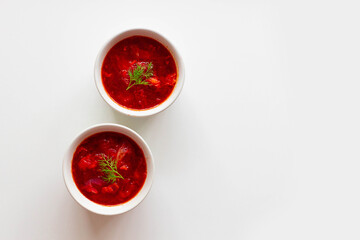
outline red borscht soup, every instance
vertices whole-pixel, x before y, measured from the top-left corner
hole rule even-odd
[[[176,84],[178,76],[177,67],[174,58],[167,48],[159,42],[151,38],[143,36],[134,36],[122,40],[113,46],[109,51],[105,57],[102,66],[101,74],[104,87],[108,95],[118,104],[126,108],[136,110],[145,110],[155,107],[165,101],[171,94]]]
[[[94,202],[104,205],[115,205],[127,202],[135,196],[141,189],[144,184],[147,174],[147,167],[143,151],[132,139],[125,135],[114,132],[101,132],[93,135],[85,139],[77,148],[73,156],[72,165],[72,173],[74,181],[81,193]]]

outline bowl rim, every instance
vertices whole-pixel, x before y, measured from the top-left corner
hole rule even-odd
[[[154,160],[150,148],[142,137],[132,129],[122,125],[111,123],[103,123],[99,124],[93,125],[78,133],[72,141],[67,150],[64,156],[62,169],[64,182],[68,191],[74,200],[80,205],[91,212],[102,215],[115,215],[124,213],[133,209],[143,201],[150,191],[152,185],[154,172]],[[147,175],[144,184],[138,193],[133,198],[126,202],[121,204],[108,206],[99,204],[92,201],[84,196],[77,187],[72,175],[72,161],[74,152],[81,142],[88,137],[101,132],[108,132],[117,132],[125,135],[131,138],[142,150],[144,154],[147,166]]]
[[[107,104],[117,111],[126,115],[136,117],[143,117],[150,116],[163,111],[173,104],[180,94],[182,90],[184,84],[185,76],[185,70],[182,58],[177,50],[173,44],[166,38],[161,34],[155,31],[149,29],[141,28],[134,28],[132,29],[125,30],[117,34],[111,38],[101,47],[99,52],[96,58],[94,68],[94,76],[95,84],[99,93],[104,100]],[[158,105],[148,109],[142,110],[130,109],[122,106],[116,102],[109,96],[104,87],[102,83],[101,72],[102,64],[105,57],[110,49],[117,43],[122,40],[132,36],[142,36],[149,37],[159,42],[168,49],[174,58],[177,67],[178,73],[178,77],[177,82],[172,92],[168,98],[163,102]]]

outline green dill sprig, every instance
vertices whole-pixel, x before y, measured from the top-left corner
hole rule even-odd
[[[115,182],[117,178],[122,179],[124,179],[117,169],[117,161],[112,159],[112,157],[108,158],[103,153],[102,158],[103,159],[98,160],[100,171],[104,173],[103,180],[109,183],[113,183]]]
[[[132,86],[137,85],[149,85],[150,83],[146,81],[149,78],[153,76],[153,65],[151,61],[150,63],[148,63],[146,67],[138,64],[136,64],[136,68],[133,70],[129,69],[128,72],[129,78],[130,76],[130,81],[128,86],[126,90],[130,89]]]

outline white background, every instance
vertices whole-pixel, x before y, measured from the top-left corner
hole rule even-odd
[[[326,1],[314,0],[292,1],[176,1],[104,1],[44,0],[20,1],[0,0],[0,145],[1,149],[0,172],[0,239],[130,239],[240,239],[253,240],[274,239],[279,240],[300,239],[360,239],[359,149],[360,137],[359,91],[360,83],[360,6],[359,1]],[[135,210],[119,216],[107,217],[93,214],[80,207],[67,192],[62,177],[62,157],[75,135],[91,125],[105,122],[124,124],[141,134],[152,149],[156,165],[155,182],[147,198]],[[183,57],[186,69],[185,85],[179,99],[167,110],[153,117],[138,119],[123,116],[113,111],[98,94],[93,79],[93,65],[100,47],[110,38],[121,31],[136,27],[148,28],[160,32],[174,44]]]

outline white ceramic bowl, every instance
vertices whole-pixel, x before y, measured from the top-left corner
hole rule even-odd
[[[131,29],[123,32],[115,36],[106,43],[101,49],[98,55],[95,63],[94,76],[96,85],[99,92],[102,97],[111,107],[120,112],[127,115],[139,117],[148,116],[158,113],[164,110],[172,104],[176,99],[179,95],[182,89],[184,82],[185,73],[183,64],[182,59],[179,54],[175,47],[164,37],[158,33],[150,30],[142,29]],[[103,85],[101,75],[101,70],[104,59],[110,49],[117,43],[122,40],[132,36],[144,36],[149,37],[156,40],[165,46],[170,52],[174,58],[177,66],[178,73],[178,77],[177,82],[173,91],[169,97],[163,102],[159,105],[153,108],[144,110],[132,110],[124,107],[115,102],[107,93]]]
[[[146,196],[151,188],[154,170],[154,164],[152,154],[149,147],[143,139],[142,137],[132,130],[124,126],[120,125],[107,123],[108,124],[99,124],[88,128],[78,135],[72,142],[65,155],[63,162],[63,175],[66,186],[72,197],[82,206],[92,212],[104,215],[114,215],[126,212],[137,206]],[[144,185],[136,196],[127,202],[118,205],[108,206],[98,204],[88,199],[80,192],[75,183],[72,174],[72,163],[73,155],[77,147],[83,140],[92,135],[100,132],[104,132],[108,131],[121,133],[129,137],[136,142],[143,151],[146,160],[147,168],[147,176]]]

